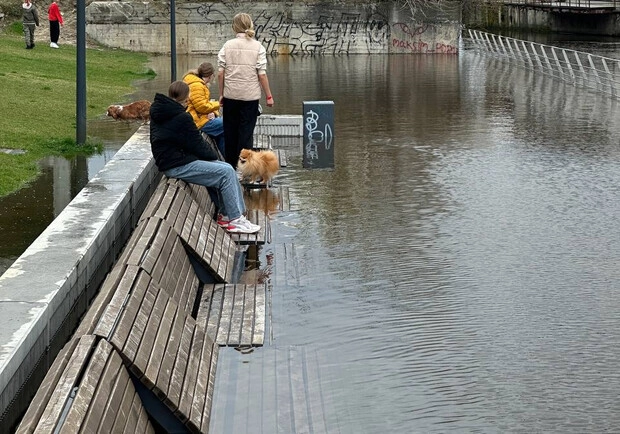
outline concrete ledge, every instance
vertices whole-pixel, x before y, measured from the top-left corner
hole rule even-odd
[[[46,372],[57,353],[70,336],[126,241],[158,181],[160,175],[153,162],[149,142],[149,130],[147,125],[141,127],[115,156],[85,187],[33,243],[0,278],[0,431],[11,430],[36,391],[37,383],[24,387],[33,374],[37,377]]]

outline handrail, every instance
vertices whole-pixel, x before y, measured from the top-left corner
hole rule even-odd
[[[476,48],[492,53],[501,58],[509,58],[528,69],[541,72],[575,86],[594,90],[616,98],[620,98],[620,60],[578,51],[526,41],[489,33],[468,29],[468,33]]]

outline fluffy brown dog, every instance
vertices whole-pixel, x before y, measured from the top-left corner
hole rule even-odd
[[[247,149],[242,149],[240,153],[238,164],[237,166],[241,174],[242,181],[249,182],[256,182],[260,180],[262,183],[267,184],[277,173],[279,169],[279,163],[278,158],[273,151],[255,151]]]
[[[150,111],[151,102],[147,100],[141,100],[125,105],[111,105],[108,107],[106,115],[111,117],[116,120],[141,120],[145,123],[150,120],[149,109]]]

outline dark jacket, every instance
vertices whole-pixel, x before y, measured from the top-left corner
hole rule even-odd
[[[38,27],[40,23],[37,8],[33,5],[35,4],[30,3],[30,4],[27,8],[22,5],[23,9],[23,24],[34,24]]]
[[[151,148],[156,164],[160,171],[165,171],[172,168],[179,167],[197,160],[203,160],[210,161],[217,160],[217,155],[204,141],[191,116],[180,103],[165,95],[157,93],[150,109],[150,138]]]

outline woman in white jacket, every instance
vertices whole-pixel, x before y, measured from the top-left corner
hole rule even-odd
[[[219,101],[223,112],[224,136],[226,145],[225,160],[236,169],[240,151],[244,148],[251,149],[253,145],[253,133],[257,120],[261,90],[265,93],[267,106],[273,106],[274,102],[266,72],[267,61],[265,48],[254,37],[255,33],[252,20],[248,13],[239,13],[233,17],[232,28],[236,35],[234,39],[228,40],[223,46],[218,55],[218,77],[220,97]]]

